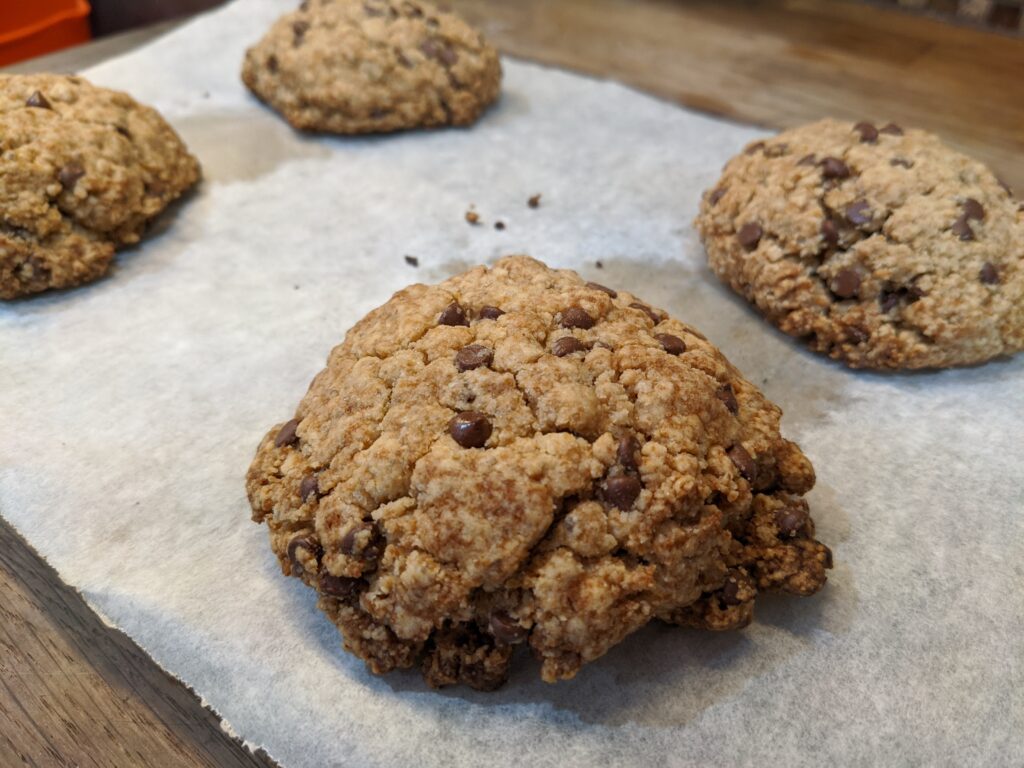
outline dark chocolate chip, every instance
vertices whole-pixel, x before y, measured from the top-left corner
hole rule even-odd
[[[750,222],[741,226],[737,233],[737,237],[741,245],[748,250],[752,250],[756,248],[763,235],[763,229],[757,222]]]
[[[624,436],[618,441],[617,452],[617,462],[625,469],[635,471],[639,468],[636,459],[636,455],[640,448],[638,441],[633,436]]]
[[[297,550],[301,548],[307,550],[318,560],[322,554],[322,549],[316,536],[312,534],[299,534],[290,540],[287,549],[287,557],[291,564],[291,571],[294,576],[299,576],[303,573],[304,569],[298,559]]]
[[[78,181],[85,175],[85,170],[82,165],[76,162],[71,162],[62,167],[58,173],[58,179],[64,189],[69,190],[73,189]]]
[[[829,246],[834,246],[838,244],[839,240],[839,232],[835,222],[830,219],[824,219],[820,227],[820,232],[825,243]]]
[[[630,475],[620,475],[606,479],[604,490],[606,499],[619,509],[626,510],[632,506],[642,490],[642,485],[639,479]]]
[[[779,536],[783,538],[793,538],[802,532],[807,521],[807,516],[806,512],[798,507],[788,507],[777,511],[775,514],[775,521],[779,531]]]
[[[756,471],[756,464],[753,458],[747,450],[740,444],[736,444],[727,451],[727,455],[739,471],[742,477],[750,481],[755,477]]]
[[[419,261],[417,257],[409,255],[404,255],[404,261],[409,265],[415,267],[419,267]]]
[[[800,166],[812,166],[816,164],[816,155],[812,153],[804,156],[798,160],[797,165]]]
[[[279,448],[292,445],[297,442],[298,438],[296,431],[299,423],[299,419],[292,419],[284,424],[279,430],[274,442],[275,447]]]
[[[438,61],[447,66],[450,66],[456,62],[458,57],[454,50],[449,47],[445,42],[433,39],[427,39],[419,47],[420,51],[427,57]]]
[[[304,477],[300,483],[299,494],[302,501],[305,502],[312,496],[319,497],[318,477],[314,474],[309,474]]]
[[[832,292],[842,299],[848,299],[857,296],[861,283],[861,278],[858,272],[851,268],[843,268],[838,271],[833,278],[830,285]]]
[[[335,576],[323,570],[318,577],[318,589],[321,594],[345,601],[351,600],[359,595],[365,583],[362,579],[339,576]]]
[[[589,329],[593,327],[595,320],[586,310],[578,306],[573,306],[564,310],[561,314],[561,326],[567,328],[574,328]]]
[[[371,523],[361,522],[349,530],[342,538],[339,544],[339,549],[342,554],[352,557],[356,557],[364,561],[368,564],[375,564],[383,549],[383,538],[377,523]]]
[[[890,165],[902,167],[908,169],[912,168],[914,166],[914,162],[910,160],[903,158],[896,157],[890,160]]]
[[[131,133],[126,127],[118,125],[119,126],[115,126],[115,131],[127,139],[131,139],[132,137]]]
[[[660,343],[664,351],[671,355],[678,356],[686,351],[686,345],[684,341],[678,337],[670,334],[655,334],[654,338]]]
[[[879,295],[879,300],[880,308],[882,313],[887,313],[897,306],[899,302],[900,293],[896,291],[882,290]]]
[[[720,592],[722,602],[728,605],[738,605],[741,601],[738,597],[739,589],[740,585],[735,576],[729,576],[726,581]]]
[[[455,365],[459,371],[465,371],[475,369],[481,367],[489,366],[493,359],[493,351],[489,348],[485,346],[477,344],[471,344],[459,350],[455,357]]]
[[[822,173],[823,177],[827,179],[844,179],[850,176],[850,169],[842,160],[833,156],[828,156],[821,161]]]
[[[36,90],[30,96],[25,103],[27,107],[30,107],[46,109],[52,109],[52,105],[44,95],[40,91]]]
[[[495,320],[502,315],[506,313],[499,308],[490,305],[486,305],[480,308],[479,315],[478,315],[480,319]]]
[[[845,212],[846,219],[853,225],[858,226],[870,223],[872,219],[870,204],[865,200],[857,200],[846,207]]]
[[[975,219],[979,221],[985,219],[985,211],[983,206],[975,198],[968,198],[962,203],[963,215],[968,220]]]
[[[529,207],[535,209],[539,207],[541,198],[541,194],[536,194],[528,198],[527,203]]]
[[[903,135],[904,132],[902,128],[897,124],[891,122],[879,129],[880,133],[892,135]]]
[[[854,344],[861,344],[870,339],[870,331],[864,329],[855,325],[850,325],[845,328],[847,338],[849,338]]]
[[[827,570],[833,568],[833,555],[831,550],[827,546],[823,545],[822,546],[824,558],[824,566]]]
[[[552,345],[552,354],[558,357],[563,357],[579,351],[585,351],[586,347],[579,340],[572,336],[564,336],[555,340]]]
[[[465,448],[476,448],[483,447],[492,433],[492,425],[485,414],[475,411],[464,411],[452,418],[448,425],[448,432],[457,444]]]
[[[1000,282],[998,269],[991,262],[985,262],[979,272],[979,279],[982,283],[991,285],[993,284],[997,284]]]
[[[586,282],[586,287],[596,290],[604,292],[612,298],[616,298],[618,294],[615,290],[602,285],[595,282]]]
[[[966,215],[960,215],[950,229],[961,241],[970,241],[975,239],[974,234]]]
[[[279,66],[278,60],[276,56],[271,55],[266,58],[266,66],[269,72],[273,74],[278,72]]]
[[[632,309],[637,309],[644,312],[652,321],[656,325],[661,322],[661,318],[659,314],[654,311],[651,307],[639,302],[634,302],[629,305]]]
[[[748,155],[752,155],[759,151],[762,151],[765,147],[765,142],[759,141],[752,144],[745,148],[744,152]]]
[[[528,630],[520,625],[511,615],[504,611],[499,610],[492,613],[489,619],[489,628],[491,633],[499,643],[509,645],[521,643],[527,638]]]
[[[715,206],[727,191],[727,187],[719,187],[710,192],[708,196],[708,201],[711,206]]]
[[[309,23],[300,19],[299,21],[293,22],[292,27],[294,37],[293,42],[293,46],[299,46],[302,42],[305,35],[309,28]]]
[[[878,131],[874,125],[868,122],[860,122],[853,126],[855,127],[852,129],[860,134],[860,141],[864,143],[873,143],[877,141],[879,131]]]
[[[438,319],[438,325],[455,326],[468,326],[469,322],[465,312],[458,302],[452,302],[443,310]]]
[[[738,402],[731,384],[727,383],[719,387],[716,392],[717,397],[726,407],[731,413],[736,414],[739,408]]]

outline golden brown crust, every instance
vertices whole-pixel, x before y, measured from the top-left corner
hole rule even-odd
[[[807,339],[811,347],[855,367],[891,369],[968,365],[1024,349],[1024,214],[1005,186],[983,165],[943,145],[937,137],[919,130],[824,120],[752,144],[728,163],[718,184],[705,194],[696,222],[714,272],[786,333]]]
[[[347,646],[377,672],[418,663],[433,686],[459,682],[490,689],[504,680],[512,655],[508,646],[526,643],[541,660],[544,680],[566,678],[652,619],[718,628],[746,623],[758,590],[775,588],[806,595],[823,585],[829,550],[816,541],[802,496],[814,484],[813,468],[797,447],[778,434],[780,414],[701,334],[624,292],[614,293],[526,257],[509,257],[433,286],[411,285],[356,324],[314,380],[294,419],[269,431],[246,478],[254,520],[266,522],[282,568],[320,591],[324,608],[342,631]],[[559,339],[576,338],[579,348],[558,356]],[[492,319],[483,307],[497,307],[504,313]]]
[[[420,127],[472,124],[498,96],[502,71],[496,50],[454,13],[440,11],[427,2],[392,2],[388,0],[307,0],[300,8],[279,18],[261,41],[247,51],[241,79],[262,100],[279,112],[295,129],[350,134],[389,132]]]
[[[140,105],[126,94],[96,87],[79,77],[44,75],[0,75],[0,298],[9,299],[41,291],[78,285],[98,278],[106,272],[117,247],[139,241],[146,223],[199,179],[199,166],[173,130],[154,109]]]

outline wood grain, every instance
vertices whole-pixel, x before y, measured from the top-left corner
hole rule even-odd
[[[711,113],[772,128],[790,127],[829,115],[852,120],[890,120],[935,131],[953,145],[985,161],[1017,190],[1024,190],[1024,40],[944,23],[925,17],[844,0],[748,0],[744,2],[713,0],[647,0],[641,3],[624,0],[448,0],[453,7],[481,29],[505,53],[624,82],[661,97]]]
[[[203,707],[191,691],[165,673],[122,633],[105,625],[76,592],[62,583],[56,573],[0,518],[0,766],[76,766],[102,768],[121,766],[268,768],[276,764],[263,754],[253,755],[221,730],[216,715]]]
[[[837,0],[636,0],[447,0],[480,28],[506,53],[625,82],[669,100],[723,116],[777,129],[830,115],[852,119],[890,119],[936,131],[961,148],[985,160],[1020,191],[1024,183],[1024,41],[944,24],[929,19]],[[220,730],[217,720],[184,685],[168,676],[123,634],[104,625],[7,524],[0,519],[0,766],[272,766],[266,755],[249,753]],[[75,71],[142,44],[171,28],[166,25],[97,42],[18,66],[7,71]]]

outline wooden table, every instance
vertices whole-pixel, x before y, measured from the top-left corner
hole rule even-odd
[[[667,99],[727,117],[771,127],[791,126],[826,115],[855,119],[891,120],[934,130],[954,144],[983,159],[1017,190],[1024,190],[1024,41],[842,0],[559,0],[448,0],[507,54],[620,80]],[[5,522],[0,522],[0,766],[273,766],[265,754],[253,754],[230,738],[189,689],[166,674],[123,634],[107,626]],[[112,38],[14,67],[8,71],[75,71],[142,44],[176,26],[174,22]]]

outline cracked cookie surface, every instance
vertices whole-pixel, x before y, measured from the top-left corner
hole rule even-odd
[[[413,128],[471,124],[498,96],[502,71],[496,50],[460,18],[424,2],[395,2],[383,0],[307,0],[296,10],[278,19],[261,41],[246,52],[241,79],[260,99],[284,116],[294,128],[345,134],[389,132]]]
[[[94,280],[106,273],[118,247],[139,241],[146,223],[199,179],[199,166],[174,131],[154,109],[139,104],[126,94],[94,86],[79,76],[37,75],[0,75],[0,299],[10,299],[55,288],[66,288]]]
[[[729,161],[717,186],[705,193],[696,222],[714,272],[784,332],[808,340],[811,348],[856,367],[884,369],[943,367],[978,363],[1024,349],[1024,212],[1011,193],[984,165],[948,147],[932,134],[899,126],[822,120],[749,145],[743,153]]]
[[[815,483],[812,466],[796,445],[779,436],[780,413],[699,332],[633,297],[519,255],[468,271],[436,286],[412,285],[357,323],[314,379],[294,418],[269,430],[246,476],[254,520],[268,524],[271,545],[284,571],[319,592],[319,606],[341,630],[346,648],[366,661],[373,673],[418,665],[431,686],[463,683],[483,690],[503,684],[517,646],[528,646],[541,661],[544,680],[566,679],[651,619],[720,631],[748,624],[757,593],[770,589],[809,596],[823,585],[832,555],[816,538],[804,495]]]

